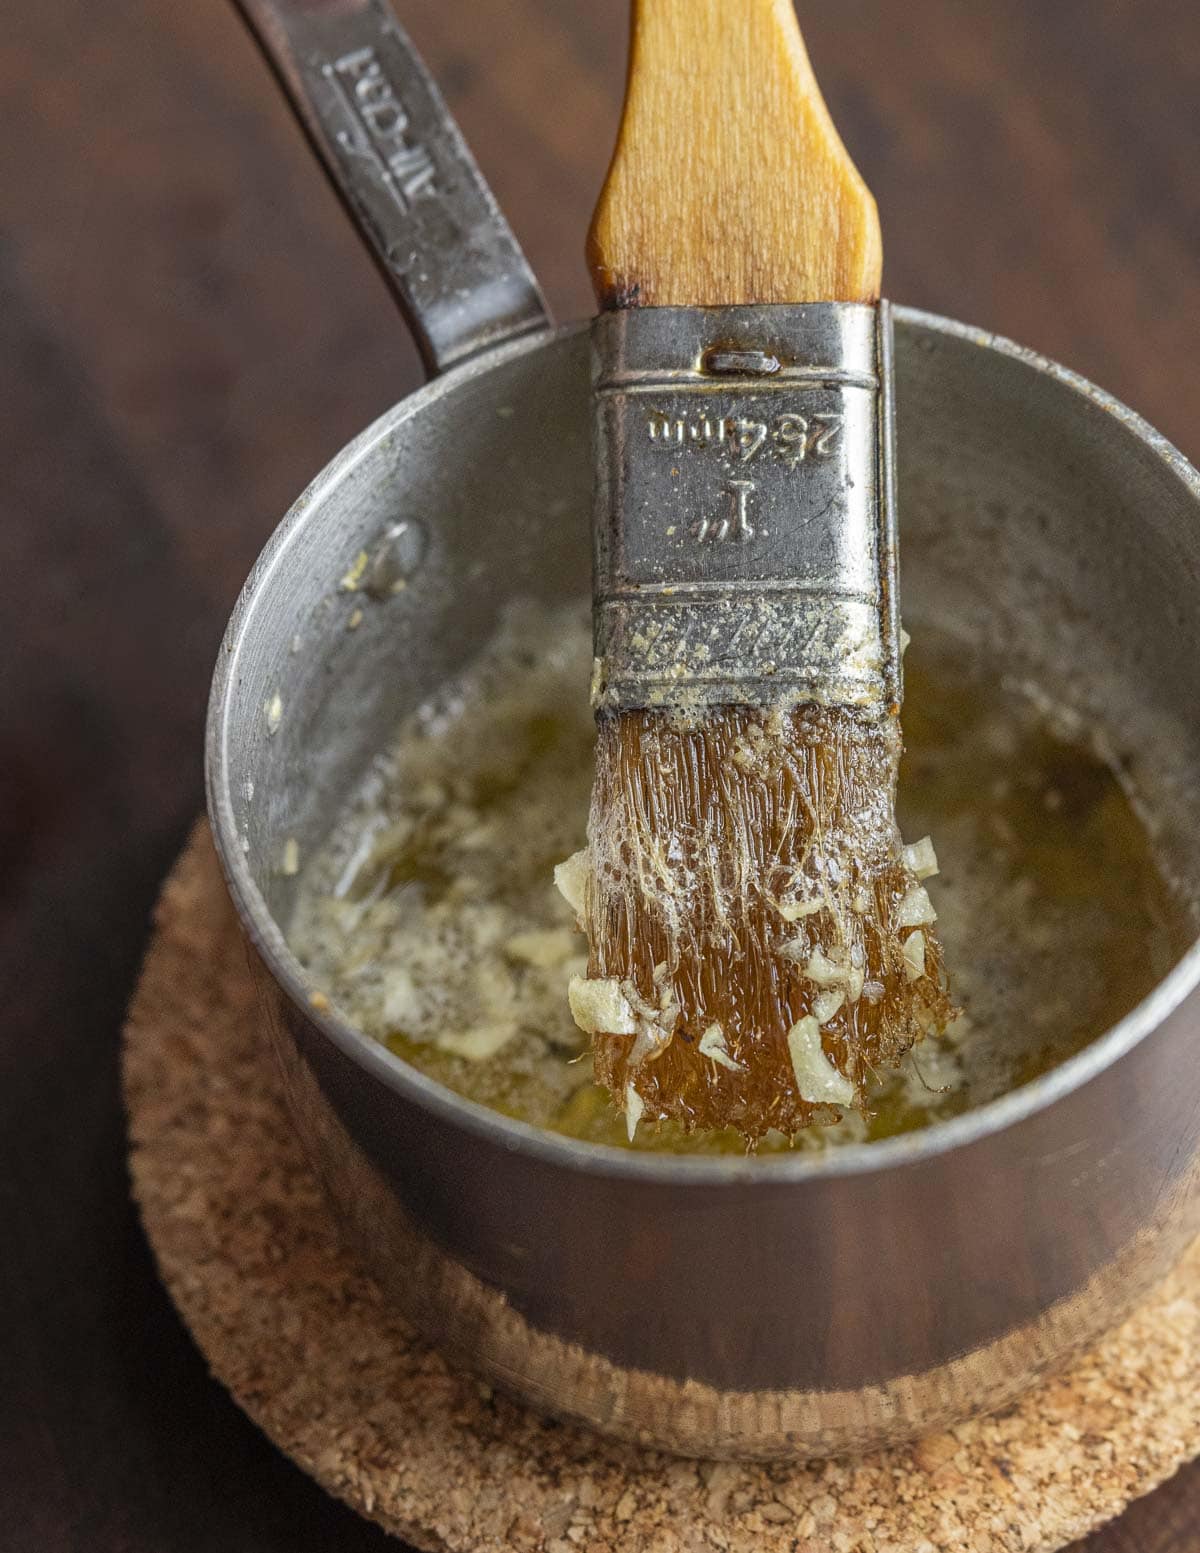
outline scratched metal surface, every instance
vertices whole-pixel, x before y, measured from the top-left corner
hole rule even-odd
[[[156,1282],[126,1194],[115,1040],[157,882],[200,804],[200,726],[209,670],[228,608],[270,525],[310,474],[381,407],[420,380],[417,355],[229,7],[141,1],[9,0],[0,58],[0,625],[0,972],[6,1012],[0,1042],[0,1540],[11,1550],[379,1549],[396,1546],[323,1496],[266,1445],[209,1379]],[[1143,412],[1194,459],[1200,458],[1200,267],[1200,12],[1190,0],[1020,0],[988,9],[935,0],[864,0],[829,8],[800,0],[816,65],[839,124],[881,199],[892,297],[990,326],[1066,361]],[[623,69],[625,0],[400,0],[399,10],[433,69],[560,316],[588,309],[580,240],[611,144]],[[1190,1553],[1200,1542],[1200,1466],[1186,1471],[1087,1544],[1088,1553]]]

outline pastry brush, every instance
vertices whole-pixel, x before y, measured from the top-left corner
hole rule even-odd
[[[670,1117],[689,1129],[735,1128],[751,1142],[773,1128],[788,1134],[864,1106],[868,1082],[951,1013],[925,876],[937,867],[928,843],[903,848],[893,813],[900,749],[901,656],[896,561],[890,317],[880,300],[881,244],[876,204],[843,148],[813,76],[790,0],[634,0],[630,73],[618,142],[589,236],[589,260],[601,308],[592,330],[596,468],[593,702],[599,731],[581,914],[589,939],[588,974],[570,987],[575,1020],[592,1035],[595,1073],[625,1111],[628,1127]]]

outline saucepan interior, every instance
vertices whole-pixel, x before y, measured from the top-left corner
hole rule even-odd
[[[623,1155],[532,1130],[452,1095],[320,1007],[284,940],[298,882],[279,862],[288,838],[310,857],[402,719],[481,650],[511,599],[584,597],[589,585],[590,455],[586,335],[570,329],[481,357],[396,406],[345,451],[298,501],[260,559],[232,620],[214,684],[208,762],[213,829],[237,905],[283,1002],[298,1122],[361,1239],[375,1234],[338,1180],[333,1131],[366,1160],[412,1236],[429,1241],[475,1287],[499,1289],[509,1316],[595,1356],[619,1376],[651,1372],[719,1394],[863,1396],[988,1350],[1073,1298],[1159,1225],[1161,1204],[1188,1198],[1200,1085],[1190,1070],[1167,1083],[1168,1033],[1193,1026],[1200,953],[1188,952],[1150,997],[1080,1056],[1011,1095],[918,1135],[780,1161]],[[1017,348],[954,323],[900,309],[896,317],[903,612],[911,631],[928,623],[985,646],[1103,727],[1153,819],[1156,848],[1182,894],[1200,899],[1200,488],[1189,465],[1136,417],[1076,377]],[[923,1294],[922,1332],[889,1335],[886,1302],[862,1309],[834,1343],[759,1341],[736,1353],[702,1323],[677,1340],[655,1314],[637,1332],[622,1299],[689,1299],[690,1203],[708,1243],[712,1301],[735,1309],[747,1216],[759,1241],[822,1225],[834,1241],[858,1225],[879,1252],[828,1252],[809,1325],[829,1327],[840,1281],[949,1273],[955,1313]],[[598,1408],[511,1345],[408,1295],[408,1304],[439,1336],[544,1405],[681,1449],[758,1454],[870,1444],[1007,1395],[1069,1343],[1061,1333],[1044,1339],[1040,1361],[1027,1353],[942,1399],[803,1414],[817,1423],[754,1425],[724,1409],[722,1424],[662,1425]],[[1123,1205],[1057,1262],[991,1302],[978,1291],[991,1275],[968,1221],[992,1214],[995,1241],[1010,1218],[1032,1245],[1054,1242],[1054,1211],[1014,1200],[1041,1178],[1049,1195],[1066,1189],[1054,1145],[1057,1109],[1065,1148],[1107,1129],[1111,1182]],[[1170,1261],[1184,1234],[1180,1206],[1171,1239],[1075,1320],[1068,1341],[1087,1340]],[[944,1245],[916,1254],[895,1226],[896,1202],[923,1199],[925,1211],[944,1212]],[[399,593],[342,587],[358,560],[391,547],[408,583]],[[765,1312],[808,1285],[764,1255],[756,1272]],[[639,1273],[622,1262],[636,1225],[672,1222]],[[571,1217],[591,1225],[592,1256],[548,1247]],[[374,1259],[387,1282],[394,1242]],[[955,1190],[975,1192],[972,1204],[954,1211]],[[1161,1037],[1161,1051],[1121,1066]]]
[[[589,585],[589,428],[583,335],[568,328],[549,345],[519,346],[434,384],[395,407],[345,451],[303,495],[260,559],[231,625],[219,671],[210,757],[218,843],[227,851],[242,904],[262,942],[280,954],[298,883],[278,866],[285,837],[309,857],[402,719],[479,652],[511,599],[583,597]],[[897,349],[904,615],[911,627],[929,623],[985,645],[1019,671],[1034,666],[1046,691],[1093,718],[1120,746],[1119,757],[1152,814],[1162,861],[1188,895],[1200,893],[1200,496],[1196,472],[1143,422],[1083,380],[1005,342],[936,318],[899,310]],[[399,565],[413,568],[409,587],[380,603],[342,585],[354,562],[396,528]]]

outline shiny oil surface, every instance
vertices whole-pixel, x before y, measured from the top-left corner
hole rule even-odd
[[[591,1080],[590,1054],[566,1007],[565,982],[584,968],[572,911],[550,885],[553,865],[584,843],[594,732],[585,690],[592,652],[586,605],[551,610],[520,602],[476,663],[410,720],[307,868],[288,938],[315,982],[351,1021],[430,1077],[500,1113],[582,1140],[647,1151],[739,1154],[746,1146],[735,1133],[685,1133],[678,1125],[640,1126],[631,1140],[606,1091]],[[1181,956],[1191,938],[1191,916],[1162,875],[1137,794],[1119,772],[1110,735],[1038,694],[1035,676],[1018,679],[976,646],[915,622],[907,657],[906,753],[899,800],[905,836],[933,836],[942,867],[930,884],[962,1013],[943,1037],[930,1036],[897,1072],[880,1072],[865,1113],[795,1134],[769,1133],[757,1152],[768,1157],[896,1136],[957,1115],[1031,1081],[1082,1049],[1138,1003]]]

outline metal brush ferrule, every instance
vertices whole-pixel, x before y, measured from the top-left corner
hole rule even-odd
[[[902,686],[897,602],[891,325],[887,303],[634,308],[598,316],[592,327],[596,454],[593,702],[597,711],[815,702],[881,713],[899,706]]]

